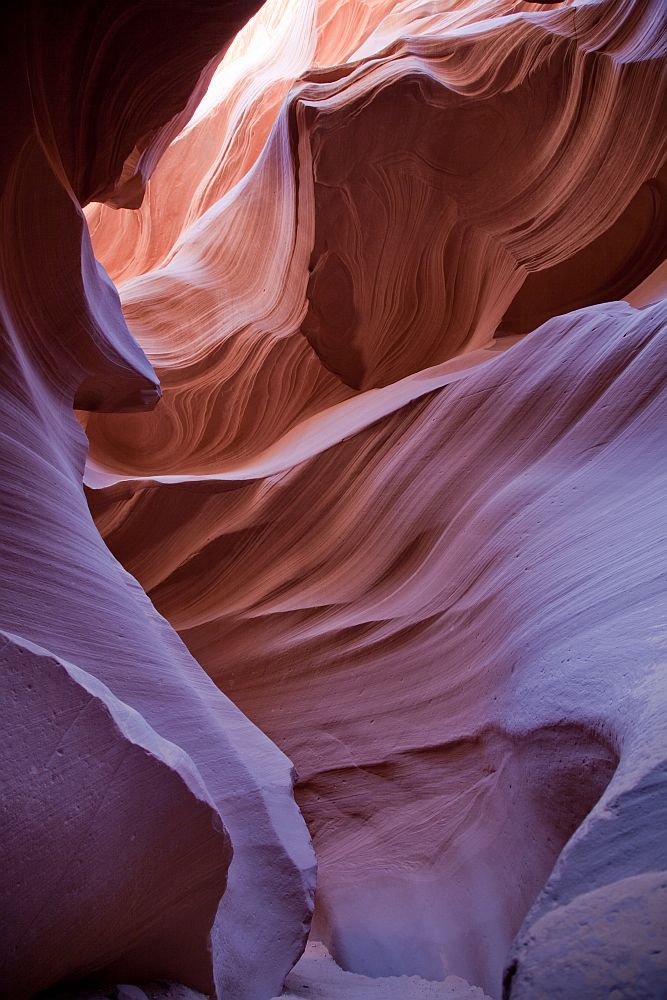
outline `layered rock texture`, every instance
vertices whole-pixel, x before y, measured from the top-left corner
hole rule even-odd
[[[275,993],[302,950],[312,907],[314,860],[308,832],[293,798],[291,763],[213,684],[137,583],[112,556],[92,522],[81,485],[87,444],[72,406],[110,411],[145,410],[156,404],[160,394],[157,376],[126,326],[116,291],[92,252],[81,204],[96,196],[134,205],[147,171],[205,88],[219,51],[253,5],[174,4],[168,21],[154,5],[90,4],[76,7],[26,4],[15,16],[7,82],[12,91],[3,102],[2,244],[0,266],[2,296],[0,609],[4,742],[2,769],[0,992],[15,1000],[67,979],[93,976],[103,982],[171,979],[218,996],[263,998]]]
[[[665,132],[667,24],[662,4],[648,0],[544,4],[488,0],[269,0],[259,3],[82,4],[57,10],[34,0],[12,17],[3,128],[0,283],[2,295],[0,648],[6,747],[3,763],[0,995],[19,999],[49,988],[52,996],[193,997],[195,991],[224,1000],[317,996],[321,1000],[500,1000],[653,1000],[667,983],[667,687],[664,676],[667,557],[667,136]]]

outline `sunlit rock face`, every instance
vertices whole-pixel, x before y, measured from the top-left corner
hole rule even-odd
[[[461,6],[370,4],[362,34],[356,4],[341,4],[334,20],[328,4],[266,5],[216,73],[218,102],[171,146],[156,174],[140,214],[91,208],[89,216],[96,251],[120,286],[125,317],[160,374],[165,400],[150,416],[88,420],[92,462],[122,476],[234,474],[311,418],[368,388],[389,388],[432,366],[466,358],[505,337],[526,333],[556,313],[628,294],[664,256],[663,95],[659,10],[644,4],[589,4],[570,9]]]
[[[20,41],[11,53],[2,200],[2,592],[0,635],[7,742],[0,892],[7,928],[0,955],[0,993],[13,999],[51,986],[90,1000],[113,983],[131,999],[204,995],[233,1000],[310,996],[325,1000],[657,998],[667,977],[665,616],[667,427],[665,20],[661,3],[600,0],[571,4],[402,0],[273,0],[235,4],[97,5],[91,1],[55,23],[49,6],[29,3],[9,27]],[[292,973],[310,928],[316,862],[317,896],[309,948]]]

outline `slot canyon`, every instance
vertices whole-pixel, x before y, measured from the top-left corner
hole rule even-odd
[[[0,811],[0,999],[18,1000],[667,1000],[667,8],[655,0],[23,0],[4,7],[0,161],[0,680],[3,734]]]

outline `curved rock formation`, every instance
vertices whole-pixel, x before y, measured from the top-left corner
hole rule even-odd
[[[667,882],[664,871],[647,873],[616,881],[587,893],[578,894],[570,904],[539,920],[530,928],[529,949],[522,947],[521,977],[514,983],[518,962],[513,962],[506,977],[506,996],[527,1000],[536,996],[550,996],[562,1000],[574,995],[593,996],[606,992],[608,996],[657,997],[664,991],[666,959],[664,940],[665,919],[667,915]]]
[[[215,680],[295,761],[301,778],[297,794],[316,841],[320,872],[315,931],[344,968],[367,975],[463,976],[498,997],[507,950],[531,910],[511,989],[530,991],[532,927],[546,905],[568,907],[556,873],[530,910],[555,861],[580,890],[592,886],[591,853],[609,858],[605,885],[666,865],[655,837],[626,873],[615,865],[613,843],[627,834],[614,805],[626,784],[639,787],[648,764],[627,700],[645,684],[636,712],[653,701],[650,752],[666,760],[656,692],[648,679],[657,661],[649,636],[659,620],[664,542],[657,506],[664,418],[664,306],[637,311],[624,304],[601,305],[552,321],[520,345],[516,340],[551,315],[632,292],[664,257],[663,66],[659,54],[660,15],[655,6],[599,3],[539,13],[532,7],[484,23],[480,8],[443,11],[393,8],[336,69],[317,69],[293,87],[258,158],[238,182],[210,204],[198,194],[162,267],[120,286],[125,314],[164,379],[165,400],[149,419],[89,417],[91,445],[89,499],[100,531]],[[201,136],[239,102],[236,90],[196,126]],[[582,958],[568,980],[570,995],[591,996]],[[193,129],[173,146],[171,168],[195,141]],[[638,957],[650,946],[650,920],[633,945]],[[540,970],[543,997],[559,973]],[[622,650],[633,657],[633,677],[624,671]]]
[[[15,1000],[69,977],[92,974],[105,979],[176,977],[195,987],[241,998],[267,998],[276,992],[303,948],[312,906],[314,860],[307,830],[292,797],[293,765],[215,688],[140,588],[111,555],[91,521],[81,485],[87,443],[71,407],[110,411],[146,410],[160,399],[158,378],[126,327],[115,290],[92,253],[81,205],[92,197],[134,204],[155,158],[192,110],[225,42],[254,5],[172,4],[168,23],[151,4],[80,4],[66,10],[35,2],[14,10],[7,79],[13,90],[2,103],[8,141],[2,148],[0,285],[2,364],[0,376],[0,512],[0,628],[11,637],[4,716],[12,739],[3,758],[3,934],[0,949],[0,993]]]
[[[596,3],[573,9],[515,13],[485,25],[476,6],[422,19],[421,8],[412,9],[416,27],[390,15],[341,66],[313,70],[294,87],[281,108],[262,154],[238,181],[233,156],[226,182],[226,152],[231,142],[247,141],[248,127],[238,110],[237,90],[173,146],[165,180],[155,188],[156,232],[174,235],[161,216],[174,220],[175,242],[162,247],[163,266],[120,286],[125,316],[159,372],[166,398],[148,419],[91,417],[87,422],[93,462],[120,476],[213,475],[234,471],[312,417],[364,389],[383,386],[492,344],[495,335],[521,334],[555,313],[630,292],[661,261],[665,248],[659,223],[664,213],[662,111],[665,97],[662,64],[656,57],[661,23],[652,6]],[[208,130],[220,143],[215,184],[206,172],[185,210],[179,198],[172,210],[174,174],[195,158]],[[113,273],[119,258],[98,219],[96,241]],[[291,37],[299,38],[308,17],[301,7],[287,9],[293,18]],[[121,245],[133,245],[127,222],[116,236]],[[235,133],[222,110],[234,115]],[[252,92],[243,107],[253,112]],[[577,273],[576,291],[566,276]]]
[[[98,524],[113,551],[148,588],[158,608],[173,621],[195,655],[232,698],[292,756],[300,773],[299,797],[315,837],[320,867],[317,928],[343,966],[367,974],[463,975],[497,997],[505,952],[561,848],[604,791],[602,801],[578,835],[592,842],[591,854],[608,860],[607,881],[617,880],[613,843],[627,833],[614,804],[625,784],[638,785],[652,760],[665,762],[664,701],[652,678],[660,655],[651,637],[664,602],[662,513],[657,502],[664,451],[666,306],[637,310],[618,302],[555,319],[516,347],[292,469],[267,480],[243,483],[125,483],[90,496]],[[664,866],[663,846],[653,831],[647,848],[634,854],[632,874]],[[591,873],[576,866],[575,885],[590,885]],[[456,936],[467,926],[471,953]]]
[[[9,738],[3,753],[3,865],[0,897],[6,930],[20,946],[14,959],[3,963],[3,996],[29,996],[57,980],[90,974],[113,979],[120,971],[142,982],[158,974],[195,984],[209,993],[214,990],[208,940],[232,855],[230,841],[193,763],[180,748],[160,737],[137,712],[122,703],[96,678],[32,645],[3,634],[1,684],[4,720]],[[40,912],[49,912],[49,921],[35,919]]]
[[[667,974],[664,823],[667,703],[662,675],[667,547],[664,523],[667,324],[665,258],[665,17],[657,1],[612,0],[547,5],[506,0],[269,0],[215,64],[233,28],[258,5],[178,4],[169,25],[144,3],[98,13],[91,1],[62,33],[63,97],[55,101],[57,61],[46,40],[47,10],[30,4],[13,76],[32,82],[18,102],[2,197],[3,372],[0,500],[4,511],[1,625],[15,669],[6,697],[32,704],[34,670],[49,678],[17,757],[47,771],[68,793],[59,799],[47,782],[41,811],[4,816],[8,842],[25,871],[66,871],[69,846],[29,865],[17,845],[33,831],[64,827],[94,761],[123,754],[125,771],[110,784],[119,804],[118,865],[102,866],[111,936],[79,928],[95,894],[64,896],[58,918],[79,949],[36,964],[34,984],[20,983],[34,946],[13,933],[6,958],[17,994],[91,972],[106,984],[168,978],[231,1000],[265,1000],[279,993],[309,931],[315,861],[291,788],[297,766],[296,794],[318,853],[319,877],[312,940],[284,995],[529,998],[652,997]],[[181,836],[164,839],[159,820],[171,795],[197,849],[182,860]],[[124,863],[146,886],[136,909],[119,917],[117,870]],[[157,805],[136,846],[125,836],[146,781]],[[63,719],[83,709],[95,722],[64,734],[73,771],[61,762]],[[13,897],[11,878],[6,893],[15,929],[35,908]],[[46,939],[53,903],[34,916],[34,941]],[[81,821],[97,834],[95,781]]]

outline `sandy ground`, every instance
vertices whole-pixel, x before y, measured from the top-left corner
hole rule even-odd
[[[321,943],[309,943],[303,956],[288,977],[281,1000],[488,1000],[487,995],[480,989],[455,976],[450,976],[443,982],[428,981],[416,976],[412,977],[371,978],[344,971],[335,962]]]

